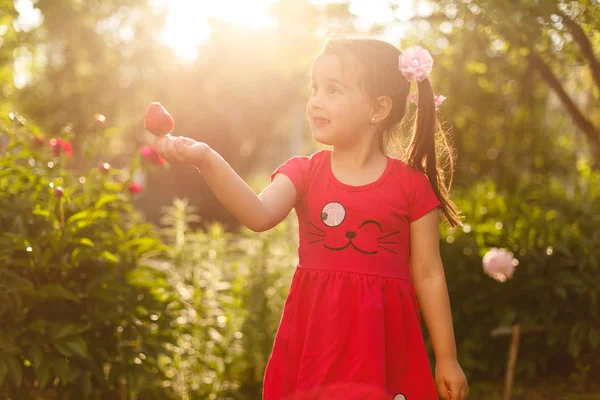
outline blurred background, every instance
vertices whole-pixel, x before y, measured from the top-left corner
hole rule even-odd
[[[311,137],[305,114],[310,63],[328,36],[342,33],[367,35],[386,40],[402,49],[416,44],[428,49],[434,58],[433,91],[448,96],[438,113],[449,129],[458,158],[451,194],[465,218],[461,229],[440,225],[441,245],[453,310],[459,360],[470,380],[472,399],[524,399],[600,399],[600,43],[600,1],[541,0],[431,0],[219,0],[1,0],[0,5],[0,149],[3,155],[0,172],[0,397],[8,399],[118,398],[123,399],[260,399],[262,377],[296,261],[296,222],[294,214],[268,233],[251,233],[223,208],[194,168],[163,165],[148,154],[153,138],[144,128],[144,115],[149,102],[160,101],[175,119],[175,134],[206,141],[258,192],[267,185],[270,172],[293,155],[309,155],[321,147]],[[483,270],[483,257],[494,247],[508,251],[516,271],[502,279]],[[506,389],[507,363],[515,384]],[[518,348],[511,328],[520,328]],[[511,347],[517,357],[508,362]]]

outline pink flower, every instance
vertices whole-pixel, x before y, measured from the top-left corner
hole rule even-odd
[[[446,98],[445,96],[441,95],[436,95],[434,96],[434,100],[436,111],[442,103]]]
[[[437,110],[442,103],[447,97],[446,97],[442,95],[435,95],[434,98],[435,109]],[[414,92],[408,95],[408,100],[414,104],[417,105],[418,101],[418,92]]]
[[[483,269],[486,274],[496,280],[502,282],[504,282],[512,277],[514,273],[516,265],[518,265],[518,260],[514,259],[513,254],[504,249],[492,248],[487,252],[483,258]]]
[[[165,160],[160,157],[157,152],[154,146],[149,146],[145,145],[140,148],[140,153],[142,157],[154,163],[155,164],[161,165],[165,163]]]
[[[72,156],[73,152],[72,147],[70,141],[66,140],[62,140],[61,138],[54,138],[49,141],[49,144],[53,150],[55,157],[59,157],[62,152],[64,151],[68,159]]]
[[[143,188],[142,185],[134,182],[130,182],[127,187],[130,193],[136,194],[141,192]]]
[[[428,51],[419,46],[414,46],[405,50],[399,57],[399,69],[405,78],[410,82],[416,80],[419,82],[428,77],[431,72],[433,64],[433,59]]]

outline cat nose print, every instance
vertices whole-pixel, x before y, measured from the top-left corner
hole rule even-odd
[[[356,237],[356,233],[355,233],[351,231],[347,231],[345,235],[347,238],[352,239],[355,237]]]

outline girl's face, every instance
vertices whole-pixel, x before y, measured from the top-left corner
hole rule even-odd
[[[334,55],[320,54],[315,60],[312,67],[312,93],[307,104],[307,112],[314,139],[320,143],[328,145],[346,145],[354,143],[369,129],[369,121],[373,110],[371,102],[366,93],[360,88],[356,68],[343,68],[338,57]]]

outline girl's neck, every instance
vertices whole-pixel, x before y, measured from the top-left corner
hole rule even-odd
[[[386,156],[378,148],[358,147],[336,147],[335,145],[331,151],[331,162],[341,169],[349,173],[362,171],[385,164],[387,161]]]

